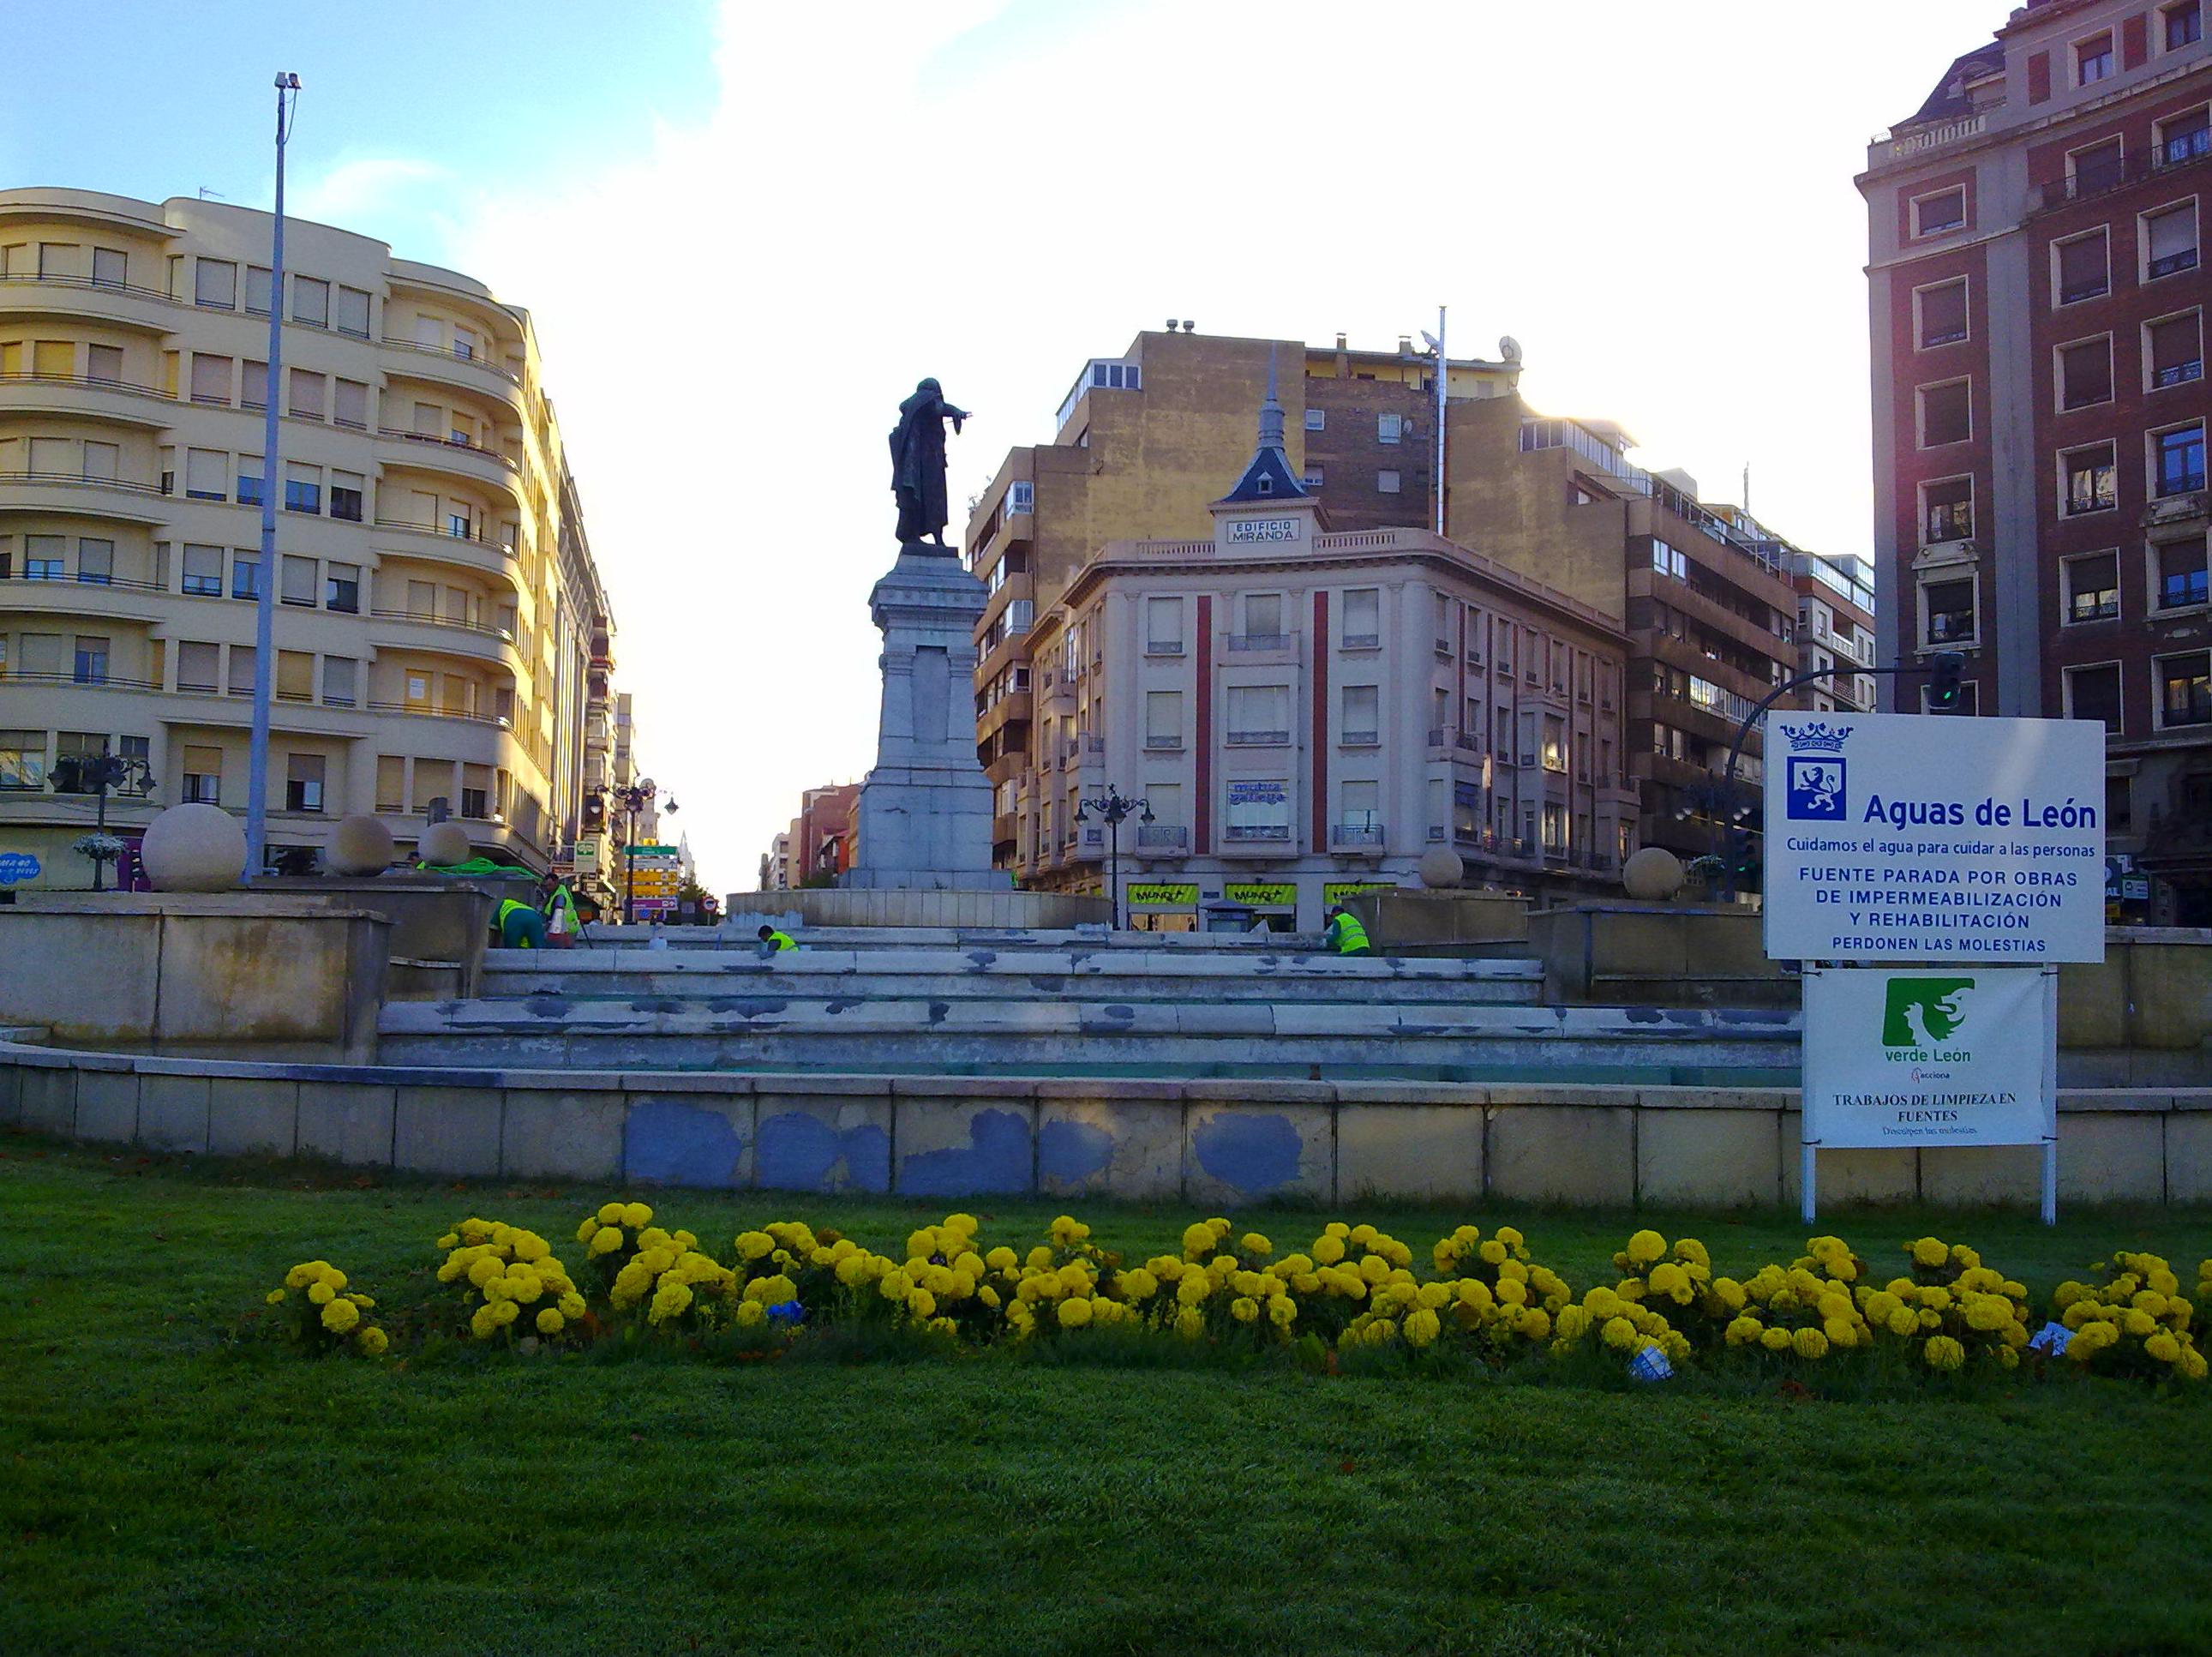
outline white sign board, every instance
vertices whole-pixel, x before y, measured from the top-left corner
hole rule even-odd
[[[1232,545],[1297,541],[1299,538],[1299,521],[1295,518],[1231,520],[1228,526],[1227,541]]]
[[[2103,960],[2105,728],[2094,721],[1879,715],[1774,713],[1765,722],[1764,927],[1766,955],[1781,959],[1921,959],[2021,965]]]
[[[2056,1138],[2056,970],[1944,966],[1813,970],[1803,976],[1802,1139],[1828,1148],[2040,1144]]]

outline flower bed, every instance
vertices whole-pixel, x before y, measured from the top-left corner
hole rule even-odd
[[[1741,1278],[1719,1272],[1699,1240],[1638,1230],[1613,1257],[1614,1280],[1576,1293],[1513,1227],[1461,1226],[1433,1244],[1423,1274],[1411,1246],[1369,1225],[1327,1221],[1304,1248],[1280,1253],[1271,1238],[1218,1218],[1188,1226],[1180,1252],[1130,1263],[1094,1242],[1088,1225],[1064,1215],[1026,1252],[987,1240],[976,1216],[957,1213],[909,1234],[902,1251],[881,1254],[833,1231],[781,1221],[711,1249],[690,1231],[665,1229],[645,1203],[611,1201],[583,1217],[574,1234],[588,1269],[580,1285],[538,1233],[471,1216],[439,1239],[438,1295],[405,1313],[403,1339],[462,1341],[537,1351],[653,1343],[672,1352],[775,1356],[811,1339],[890,1338],[943,1356],[988,1348],[1069,1352],[1106,1338],[1254,1356],[1273,1353],[1330,1369],[1345,1362],[1535,1368],[1661,1380],[1681,1370],[1835,1373],[1856,1365],[1901,1374],[2103,1373],[2187,1385],[2207,1377],[2192,1326],[2195,1305],[2212,1291],[2212,1258],[2200,1264],[2193,1300],[2164,1258],[2125,1252],[2056,1291],[2048,1322],[2030,1307],[2028,1290],[1966,1246],[1925,1236],[1901,1245],[1903,1269],[1887,1277],[1838,1236],[1813,1237],[1790,1262],[1765,1262]],[[268,1325],[310,1353],[382,1355],[394,1343],[361,1316],[376,1303],[324,1261],[297,1265],[267,1302],[288,1312]]]

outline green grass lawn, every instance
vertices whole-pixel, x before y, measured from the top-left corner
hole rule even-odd
[[[584,1653],[859,1652],[2175,1653],[2212,1651],[2212,1401],[2086,1378],[1823,1399],[1768,1382],[1640,1390],[1417,1375],[1317,1375],[1282,1365],[1118,1368],[984,1357],[946,1362],[745,1364],[525,1359],[311,1362],[230,1338],[239,1319],[295,1260],[326,1256],[387,1301],[423,1294],[439,1232],[471,1212],[532,1226],[565,1246],[583,1209],[612,1193],[394,1184],[311,1168],[110,1156],[0,1134],[0,1653],[366,1651]],[[2212,1245],[2212,1211],[2081,1211],[2048,1232],[2027,1215],[1872,1210],[1823,1219],[1888,1275],[1922,1232],[1972,1243],[2038,1295],[2119,1246],[2166,1253],[2188,1282]],[[1703,1237],[1724,1272],[1798,1252],[1795,1216],[1392,1210],[1360,1211],[1417,1250],[1459,1221],[1521,1224],[1536,1256],[1580,1287],[1612,1278],[1608,1256],[1637,1224]],[[658,1216],[720,1249],[744,1225],[801,1217],[887,1249],[940,1210],[896,1203],[662,1193]],[[1136,1254],[1172,1247],[1189,1210],[1103,1205],[1080,1209],[1103,1244]],[[1027,1245],[1054,1208],[978,1203],[988,1240]],[[1281,1209],[1233,1217],[1301,1247],[1328,1215]]]

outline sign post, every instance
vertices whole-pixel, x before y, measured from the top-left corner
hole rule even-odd
[[[2057,965],[2104,959],[2104,728],[2091,721],[1776,713],[1767,719],[1763,935],[1769,958],[1817,964],[1805,971],[1802,1088],[1803,1218],[1814,1221],[1819,1147],[2039,1144],[2043,1152],[2042,1218],[2056,1223]]]

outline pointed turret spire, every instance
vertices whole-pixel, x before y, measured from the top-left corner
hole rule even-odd
[[[1290,466],[1285,445],[1285,417],[1278,397],[1276,345],[1270,344],[1267,390],[1259,416],[1257,448],[1241,479],[1221,503],[1306,498],[1305,491]]]

